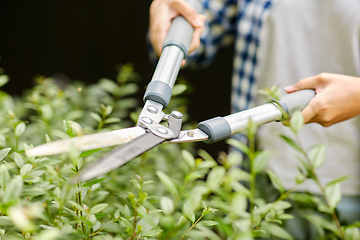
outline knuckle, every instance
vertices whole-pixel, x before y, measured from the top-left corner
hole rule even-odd
[[[323,127],[329,127],[333,124],[332,123],[331,121],[325,121],[325,120],[320,123]]]
[[[193,8],[186,5],[186,4],[187,3],[182,0],[169,0],[169,4],[170,8],[176,11],[181,12],[182,15],[184,15],[184,17],[190,17],[195,18],[197,15],[196,11]]]
[[[151,28],[151,30],[156,31],[160,31],[162,29],[162,25],[161,21],[157,20],[156,20],[152,23]]]
[[[318,77],[319,80],[322,81],[326,80],[329,76],[329,73],[323,72],[319,74]]]

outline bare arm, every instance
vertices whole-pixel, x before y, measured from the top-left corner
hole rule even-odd
[[[315,122],[327,127],[339,122],[347,120],[360,114],[360,78],[346,75],[326,73],[323,73],[318,75],[300,80],[300,81],[293,85],[285,88],[288,93],[303,89],[315,89],[317,94],[309,104],[302,112],[305,123],[311,123]]]

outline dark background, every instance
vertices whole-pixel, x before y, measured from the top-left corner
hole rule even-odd
[[[144,89],[151,79],[155,67],[149,61],[145,37],[148,28],[148,24],[150,0],[30,0],[0,0],[0,65],[10,77],[10,82],[1,89],[10,93],[20,95],[24,89],[34,86],[33,77],[39,74],[47,77],[58,72],[66,74],[70,79],[79,80],[88,83],[93,83],[102,78],[115,79],[117,65],[129,62],[133,63],[136,71],[142,76],[141,89]],[[230,112],[230,91],[232,64],[232,47],[220,53],[211,67],[195,71],[185,69],[180,72],[194,87],[195,91],[187,96],[192,100],[189,109],[189,113],[192,119],[197,122],[217,116],[227,116]],[[199,147],[204,149],[213,154],[221,150],[226,151],[226,146],[224,142],[208,145],[200,142]],[[140,92],[137,97],[141,98],[144,92]]]

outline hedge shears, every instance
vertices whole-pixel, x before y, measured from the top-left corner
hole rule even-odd
[[[102,175],[121,166],[145,152],[164,142],[174,143],[203,141],[211,143],[226,139],[232,135],[247,129],[250,120],[259,125],[283,119],[283,113],[291,115],[295,110],[304,108],[315,95],[314,90],[303,90],[283,96],[279,101],[274,101],[224,117],[217,117],[199,123],[196,129],[188,130],[181,130],[183,115],[176,110],[167,115],[163,111],[168,105],[172,95],[172,90],[183,59],[186,58],[194,29],[182,16],[177,16],[173,21],[164,43],[163,50],[151,80],[144,95],[145,104],[138,118],[137,126],[129,128],[103,132],[54,141],[32,148],[26,152],[27,156],[40,156],[58,154],[68,152],[74,147],[81,151],[121,145],[108,153],[92,165],[82,171],[75,181],[85,181]],[[202,4],[197,0],[186,0],[197,12],[202,12]],[[167,122],[168,126],[164,126],[163,121]]]

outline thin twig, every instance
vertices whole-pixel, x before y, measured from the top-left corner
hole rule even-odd
[[[296,134],[295,133],[295,137],[297,141],[300,146],[301,150],[305,157],[310,167],[311,173],[313,176],[315,181],[323,195],[326,203],[329,208],[331,209],[331,206],[330,206],[328,197],[326,195],[325,189],[321,184],[319,179],[315,171],[314,172],[314,167],[309,157],[307,152],[306,152],[298,135]],[[342,230],[340,222],[337,215],[333,209],[331,215],[336,225],[339,232],[340,236],[342,240],[345,240],[345,236],[343,230]]]

